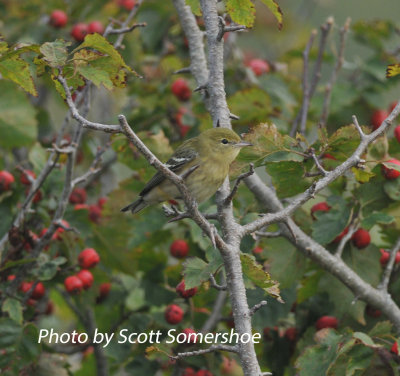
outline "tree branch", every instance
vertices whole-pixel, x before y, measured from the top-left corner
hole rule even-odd
[[[399,237],[396,242],[394,246],[390,252],[390,256],[383,273],[382,280],[378,287],[381,291],[387,292],[391,274],[392,274],[393,268],[395,264],[396,255],[400,248],[400,237]]]

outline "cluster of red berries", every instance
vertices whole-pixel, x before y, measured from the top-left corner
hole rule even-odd
[[[354,232],[351,238],[353,245],[359,249],[362,249],[366,247],[370,244],[371,238],[369,232],[366,230],[361,228]],[[314,214],[317,212],[326,212],[330,211],[331,207],[325,202],[321,202],[314,205],[311,209],[311,215],[314,220],[316,219]],[[337,243],[349,232],[347,226],[332,242]]]
[[[80,293],[84,289],[88,289],[92,286],[94,279],[92,273],[88,270],[96,266],[100,261],[100,257],[94,248],[86,248],[79,254],[78,258],[78,262],[81,269],[77,274],[68,277],[64,280],[64,284],[65,288],[69,293],[74,294]]]
[[[71,193],[69,200],[70,203],[75,205],[73,210],[88,210],[88,214],[89,220],[95,223],[99,223],[102,216],[102,211],[107,200],[107,198],[103,197],[98,200],[96,204],[90,205],[86,204],[87,196],[86,190],[83,188],[75,188]]]

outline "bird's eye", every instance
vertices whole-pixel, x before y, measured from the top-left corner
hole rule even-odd
[[[224,144],[228,144],[228,140],[224,138],[225,139],[223,139],[220,141]]]

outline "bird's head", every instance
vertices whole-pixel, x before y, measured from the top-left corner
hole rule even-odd
[[[225,128],[213,128],[207,130],[203,132],[199,135],[199,140],[202,149],[207,150],[207,152],[213,154],[224,157],[224,161],[231,163],[236,158],[239,153],[241,148],[247,146],[251,146],[252,144],[248,142],[243,141],[233,130]]]

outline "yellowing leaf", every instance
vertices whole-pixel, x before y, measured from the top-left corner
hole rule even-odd
[[[194,14],[197,16],[201,16],[202,12],[201,14],[200,4],[199,0],[185,0],[186,4],[190,6],[193,13]]]
[[[387,66],[386,75],[387,79],[388,78],[394,77],[400,74],[400,63],[396,63],[398,64],[391,64]]]
[[[61,40],[57,40],[54,42],[46,42],[40,47],[40,51],[43,55],[43,60],[47,62],[51,67],[56,68],[61,67],[65,65],[67,60],[68,54],[67,48],[71,43]]]
[[[283,25],[283,14],[279,6],[275,0],[261,0],[261,2],[265,4],[270,10],[278,21],[278,29],[281,30]]]
[[[251,0],[226,0],[226,5],[227,11],[231,17],[233,21],[239,24],[244,25],[248,27],[252,27],[254,23],[255,15],[255,9],[254,5]]]

